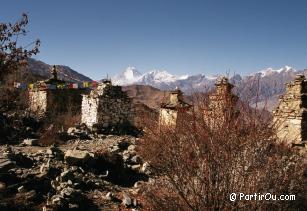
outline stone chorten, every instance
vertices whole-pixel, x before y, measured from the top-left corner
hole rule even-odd
[[[44,117],[48,113],[55,115],[62,114],[66,112],[70,112],[76,114],[81,112],[81,89],[56,89],[55,87],[59,85],[64,85],[65,81],[58,79],[56,66],[54,65],[52,69],[52,77],[49,79],[43,81],[39,81],[34,84],[34,88],[29,90],[28,94],[30,99],[28,101],[29,105],[29,109],[33,114],[34,116],[39,117]],[[47,85],[53,85],[54,89],[47,88]]]
[[[110,80],[105,80],[99,84],[97,88],[91,91],[89,95],[83,95],[82,102],[82,113],[81,122],[85,124],[89,127],[96,125],[99,127],[105,128],[123,125],[128,124],[133,125],[134,112],[133,109],[132,99],[127,96],[126,92],[122,91],[122,86],[113,86]]]
[[[307,83],[306,79],[304,75],[298,74],[295,79],[295,80],[289,83],[286,83],[286,93],[280,97],[278,106],[273,112],[273,121],[277,131],[276,130],[278,139],[285,140],[289,144],[297,145],[305,144],[307,139]]]
[[[226,77],[220,77],[222,78],[218,79],[216,83],[215,82],[216,89],[213,93],[209,94],[209,103],[207,109],[204,110],[204,118],[208,125],[215,127],[219,125],[223,125],[222,123],[226,121],[231,121],[235,119],[238,115],[239,111],[237,109],[238,96],[237,96],[232,93],[232,89],[234,88],[234,85],[230,83]]]
[[[169,99],[169,101],[165,103],[162,103],[160,108],[159,115],[159,123],[162,125],[172,126],[176,126],[177,122],[180,117],[181,114],[188,111],[191,107],[191,105],[184,101],[182,91],[177,88],[175,89],[177,90],[171,91]]]

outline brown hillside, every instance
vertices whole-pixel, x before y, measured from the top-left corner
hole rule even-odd
[[[135,103],[142,103],[152,108],[159,108],[161,102],[167,98],[169,94],[169,91],[162,91],[156,88],[150,86],[144,85],[131,85],[129,86],[125,86],[124,85],[123,90],[128,92],[129,97],[133,98]]]

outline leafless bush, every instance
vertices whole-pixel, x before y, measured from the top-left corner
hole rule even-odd
[[[221,118],[221,114],[215,113],[209,124],[201,111],[207,107],[206,103],[197,103],[194,111],[183,115],[178,119],[176,128],[164,127],[158,127],[158,122],[151,121],[151,126],[146,128],[146,133],[140,144],[140,152],[145,159],[149,161],[158,176],[155,184],[149,187],[146,193],[146,205],[151,210],[178,210],[247,209],[271,209],[298,208],[303,205],[304,195],[303,191],[304,185],[302,158],[283,144],[277,144],[274,135],[274,131],[270,125],[270,119],[265,117],[264,113],[251,108],[241,102],[239,107],[240,113],[238,117],[230,119]],[[240,201],[231,202],[229,198],[230,193],[241,193],[248,194],[259,194],[270,193],[278,195],[285,194],[296,194],[296,201],[268,201],[264,200]],[[222,115],[227,116],[232,116],[233,109],[225,109]]]
[[[27,14],[22,14],[22,18],[18,21],[14,23],[0,23],[0,81],[2,81],[7,74],[15,70],[20,65],[24,64],[26,61],[26,59],[39,52],[40,41],[37,40],[25,46],[21,46],[19,42],[22,36],[26,36],[27,32],[26,28],[28,23],[28,18]]]

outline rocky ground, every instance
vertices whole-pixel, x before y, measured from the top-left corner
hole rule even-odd
[[[58,146],[54,145],[50,147],[39,146],[39,141],[36,139],[25,139],[21,144],[12,146],[4,145],[0,146],[0,210],[65,210],[69,209],[76,210],[142,210],[142,192],[144,187],[153,181],[149,165],[136,153],[136,146],[137,138],[130,136],[120,136],[93,134],[88,131],[77,128],[69,128],[66,135],[69,140],[65,144]]]

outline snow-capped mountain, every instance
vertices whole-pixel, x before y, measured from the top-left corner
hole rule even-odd
[[[189,76],[190,75],[176,76],[171,74],[166,71],[162,70],[153,70],[146,73],[142,74],[136,70],[136,68],[129,67],[121,73],[117,75],[115,75],[112,79],[113,84],[120,85],[130,85],[134,84],[143,85],[149,85],[159,89],[166,90],[174,89],[178,87],[185,91],[194,90],[198,90],[203,89],[208,87],[208,85],[213,85],[215,80],[218,78],[218,75],[212,76],[206,76],[202,74],[195,75]]]
[[[279,69],[268,68],[260,71],[258,72],[256,72],[262,76],[260,77],[264,77],[269,76],[273,74],[283,73],[292,72],[290,71],[295,72],[297,71],[293,68],[289,66],[284,66],[286,67],[283,67]]]
[[[158,70],[153,70],[146,73],[142,74],[133,67],[128,67],[125,71],[115,76],[112,80],[114,84],[121,85],[129,85],[133,84],[144,85],[149,85],[159,89],[166,90],[174,89],[176,87],[180,87],[183,91],[187,92],[203,90],[210,90],[213,86],[215,82],[221,75],[204,75],[204,74],[176,76],[171,74],[166,71]],[[244,85],[247,83],[252,84],[261,77],[262,79],[261,83],[271,83],[275,86],[274,90],[276,90],[276,87],[282,88],[285,84],[282,84],[294,78],[295,74],[304,71],[298,71],[290,66],[286,66],[278,69],[267,68],[250,75],[244,76],[237,74],[233,76],[229,77],[230,81],[236,85],[240,89],[242,85]]]
[[[168,73],[169,72],[158,70],[153,70],[148,72],[144,74],[142,74],[134,67],[129,67],[121,73],[117,75],[115,75],[112,79],[113,83],[119,85],[141,84],[148,85],[158,84],[165,83],[171,83],[176,81],[177,77]]]
[[[170,83],[174,82],[179,79],[176,76],[172,75],[165,71],[158,70],[155,70],[151,71],[142,75],[139,81],[140,82],[146,84],[151,84],[152,82],[157,83]]]
[[[251,104],[256,103],[270,104],[270,106],[276,105],[278,97],[285,92],[285,83],[293,80],[298,73],[305,74],[307,77],[307,70],[297,70],[289,66],[286,66],[278,69],[270,68],[264,69],[253,74],[244,76],[237,74],[228,78],[235,86],[234,91],[243,99],[249,101]],[[222,75],[217,75],[209,76],[204,74],[176,76],[165,71],[155,70],[142,74],[134,68],[128,68],[124,72],[118,75],[113,78],[113,83],[121,85],[148,85],[163,90],[171,90],[177,87],[188,94],[200,91],[208,91],[212,89],[217,78]]]
[[[135,67],[129,66],[123,72],[119,74],[114,76],[112,79],[113,83],[117,85],[127,85],[137,83],[138,80],[142,75]]]

